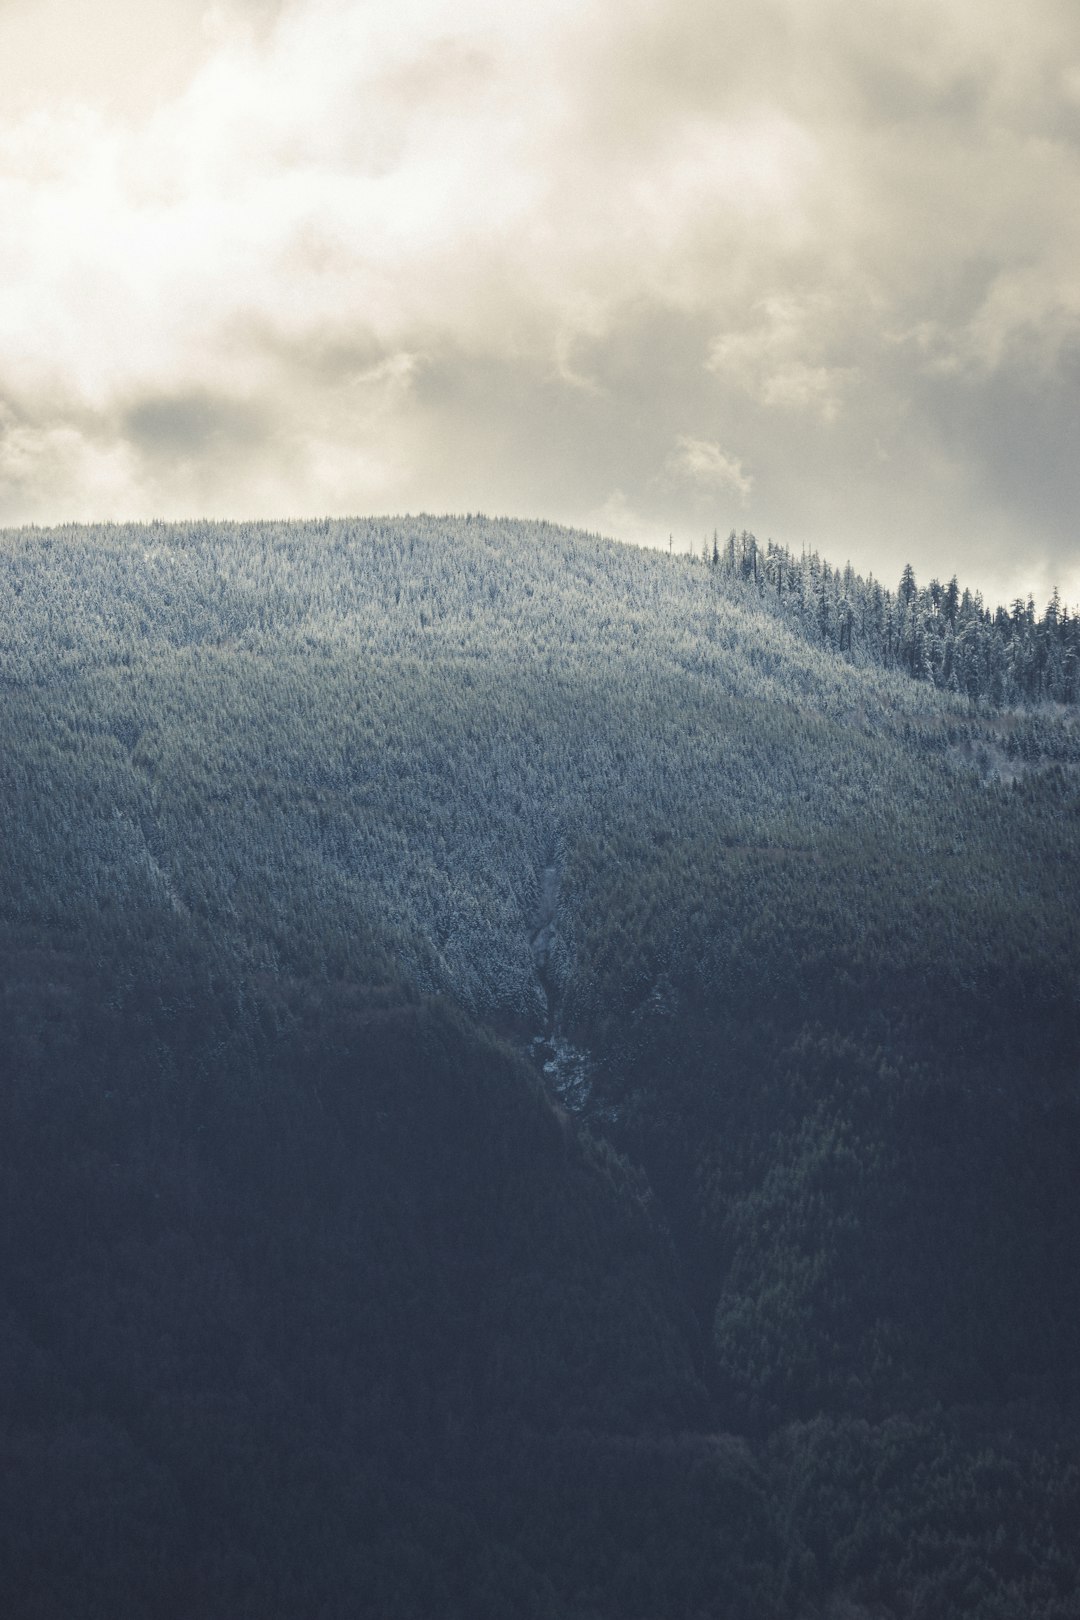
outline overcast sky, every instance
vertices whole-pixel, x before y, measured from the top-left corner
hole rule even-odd
[[[558,519],[634,540],[687,545],[733,525],[872,570],[891,584],[907,558],[921,578],[957,571],[995,597],[1061,584],[1069,602],[1080,601],[1080,3],[1070,0],[230,0],[0,0],[0,521],[472,510]]]

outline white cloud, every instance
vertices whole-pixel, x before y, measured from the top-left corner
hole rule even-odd
[[[612,490],[602,504],[589,513],[584,526],[590,531],[645,547],[666,544],[667,537],[657,525],[628,501],[623,489]]]
[[[743,389],[764,405],[809,412],[830,423],[840,414],[844,392],[858,374],[855,366],[826,363],[829,346],[844,325],[827,299],[820,297],[801,302],[790,296],[774,295],[756,301],[748,324],[717,336],[710,348],[707,366],[730,386]]]
[[[796,544],[807,540],[889,572],[899,550],[939,567],[941,533],[987,584],[1016,572],[1016,534],[1023,534],[1033,577],[1080,575],[1074,528],[1078,476],[1053,424],[1076,410],[1080,157],[1080,14],[1060,0],[1033,0],[1023,9],[973,0],[754,0],[540,0],[527,8],[482,0],[220,0],[157,0],[151,9],[116,0],[106,20],[69,0],[8,0],[0,16],[0,246],[0,511],[7,520],[182,513],[430,506],[532,511],[588,522],[622,491],[624,528],[692,531],[707,499]]]
[[[744,505],[753,490],[754,479],[745,469],[741,461],[724,450],[716,443],[688,436],[680,436],[665,463],[668,472],[677,477],[683,477],[716,493],[733,492]]]

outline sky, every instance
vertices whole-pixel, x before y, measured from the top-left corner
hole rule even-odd
[[[106,0],[0,0],[0,523],[469,511],[558,520],[634,542],[688,547],[734,526],[895,580],[907,560],[920,580],[955,573],[996,600],[1060,586],[1068,603],[1080,603],[1080,4],[1071,0],[456,0]]]

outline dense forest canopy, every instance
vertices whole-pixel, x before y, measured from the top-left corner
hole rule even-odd
[[[853,666],[805,638],[755,593],[690,564],[537,525],[421,519],[347,524],[158,527],[13,533],[4,544],[6,624],[3,654],[10,791],[50,853],[9,863],[10,915],[93,916],[95,929],[132,928],[134,918],[182,918],[259,965],[356,972],[374,938],[423,987],[449,990],[470,1008],[534,1008],[539,992],[529,930],[547,867],[559,868],[560,917],[547,970],[569,988],[577,938],[605,860],[582,863],[586,840],[606,849],[653,826],[680,845],[709,829],[729,841],[798,845],[803,827],[852,829],[929,792],[922,755],[1011,774],[1026,761],[1075,759],[1079,735],[1069,716],[994,712],[921,689],[895,669]],[[934,814],[962,816],[973,786],[959,770]],[[20,759],[35,758],[32,773],[11,777]]]
[[[0,781],[7,828],[1,884],[0,1221],[7,1289],[0,1332],[8,1459],[0,1569],[8,1614],[611,1616],[1076,1615],[1080,1575],[1080,1210],[1074,1170],[1080,1159],[1080,759],[1076,619],[1058,605],[991,610],[958,584],[885,588],[744,534],[689,558],[635,550],[545,524],[426,517],[299,524],[197,524],[11,531],[0,537]]]

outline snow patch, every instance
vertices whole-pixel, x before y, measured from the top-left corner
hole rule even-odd
[[[587,1051],[558,1036],[536,1036],[531,1044],[533,1056],[541,1068],[550,1091],[570,1113],[583,1113],[592,1099],[594,1062]]]

